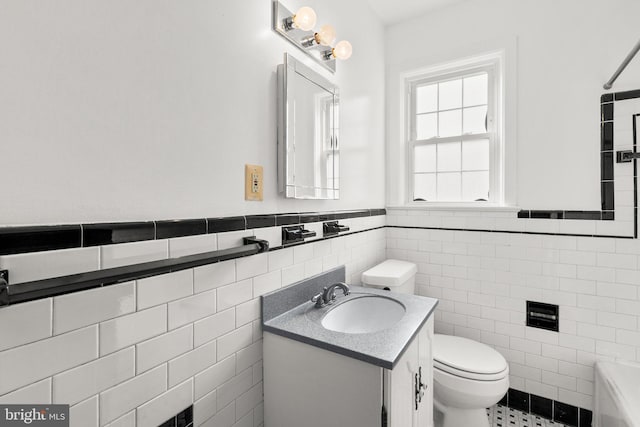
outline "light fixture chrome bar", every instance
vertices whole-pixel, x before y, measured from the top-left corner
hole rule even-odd
[[[277,0],[273,0],[273,15],[272,26],[273,30],[289,41],[326,69],[333,73],[336,71],[336,62],[335,58],[325,59],[325,54],[326,46],[322,46],[314,43],[315,35],[315,31],[304,31],[294,27],[291,20],[293,13],[284,6]]]
[[[639,51],[640,51],[640,39],[627,56],[611,78],[608,82],[604,84],[603,88],[607,90],[611,89],[613,84]]]

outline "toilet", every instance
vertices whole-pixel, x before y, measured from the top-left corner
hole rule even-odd
[[[509,387],[509,366],[501,354],[489,346],[466,338],[439,334],[435,334],[433,343],[434,409],[434,421],[436,427],[490,427],[485,409],[497,403],[505,394]],[[362,282],[365,287],[372,287],[396,292],[413,294],[415,290],[415,275],[418,269],[414,263],[391,259],[383,262],[362,273]]]

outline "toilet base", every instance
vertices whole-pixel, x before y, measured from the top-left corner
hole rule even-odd
[[[485,408],[475,409],[469,409],[451,408],[445,407],[434,399],[434,427],[460,427],[464,426],[483,427],[490,427],[487,414]]]

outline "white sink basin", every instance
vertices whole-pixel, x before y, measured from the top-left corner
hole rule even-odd
[[[324,328],[337,332],[358,334],[359,333],[371,333],[390,328],[398,322],[405,314],[405,307],[399,302],[390,298],[379,296],[362,296],[364,297],[353,298],[338,305],[327,313],[323,318],[321,323]]]

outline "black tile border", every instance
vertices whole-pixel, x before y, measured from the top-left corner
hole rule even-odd
[[[246,220],[244,216],[232,216],[230,217],[207,218],[207,229],[208,233],[214,233],[234,231],[246,230]]]
[[[10,255],[55,250],[98,246],[190,236],[236,231],[240,231],[295,224],[341,219],[386,215],[386,209],[364,209],[358,210],[305,213],[287,213],[191,219],[85,224],[17,227],[0,227],[0,255]]]
[[[87,247],[134,242],[148,240],[153,240],[156,238],[155,227],[155,222],[151,221],[145,222],[107,223],[82,224],[82,247]]]
[[[537,415],[549,420],[553,420],[553,401],[554,400],[538,396],[532,394],[530,397],[530,413]]]
[[[611,221],[615,220],[614,172],[615,157],[614,148],[614,114],[615,102],[625,100],[640,98],[640,89],[631,91],[603,94],[600,99],[600,108],[601,138],[600,151],[601,179],[601,211],[572,211],[550,210],[520,210],[517,217],[523,219],[553,219],[596,220]],[[637,215],[633,215],[635,219],[634,228],[634,235],[637,239]],[[636,161],[634,161],[634,189],[636,186]],[[635,120],[634,120],[634,153],[636,145]],[[637,202],[634,202],[634,213],[637,213]]]
[[[9,255],[37,251],[45,251],[75,248],[80,247],[82,243],[82,229],[80,225],[62,225],[58,226],[42,226],[14,227],[0,228],[0,255]]]
[[[386,225],[385,228],[409,229],[413,229],[453,231],[471,232],[494,233],[533,235],[563,236],[572,237],[608,238],[625,239],[634,239],[634,236],[607,235],[597,234],[562,233],[527,231],[509,230],[493,229],[495,230],[487,229],[455,228],[445,227],[435,227],[413,226],[406,226]]]
[[[162,423],[159,427],[189,427],[193,426],[193,404],[191,406],[182,411],[175,416],[166,421]]]
[[[613,94],[614,96],[614,100],[616,101],[632,99],[636,98],[640,98],[640,90],[630,90],[632,91],[618,92]]]
[[[251,215],[245,216],[246,222],[246,228],[251,229],[271,227],[276,227],[276,214],[268,214],[266,215]]]
[[[161,239],[190,236],[203,234],[207,234],[207,220],[203,218],[204,219],[184,220],[162,221],[156,221],[156,239]]]
[[[634,237],[638,239],[638,200],[637,169],[637,163],[635,160],[633,163],[634,189]],[[640,114],[635,114],[633,117],[633,152],[637,152],[638,132],[637,125],[640,120]]]
[[[560,422],[568,426],[575,427],[591,427],[592,420],[593,416],[592,411],[547,398],[510,388],[498,404],[527,413],[537,415],[556,422]]]

